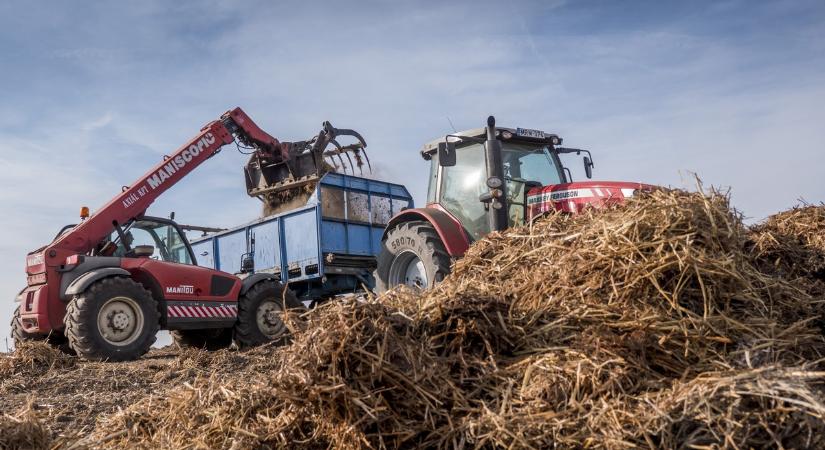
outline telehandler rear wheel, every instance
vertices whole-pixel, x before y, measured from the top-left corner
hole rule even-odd
[[[240,347],[246,347],[259,345],[269,342],[274,342],[280,345],[286,343],[289,337],[289,331],[282,317],[284,306],[288,309],[303,309],[303,305],[297,298],[293,292],[278,282],[268,280],[257,283],[244,295],[238,301],[238,319],[235,326],[235,339]]]
[[[402,223],[389,230],[377,259],[377,269],[375,270],[376,292],[380,294],[400,285],[406,285],[412,288],[421,290],[431,288],[450,273],[450,258],[443,243],[436,231],[430,223],[422,221],[411,221]]]
[[[159,328],[159,316],[157,303],[149,291],[140,284],[130,279],[122,277],[112,277],[95,282],[84,292],[75,296],[68,305],[64,321],[69,344],[82,358],[93,360],[105,360],[120,361],[137,359],[147,352],[156,339],[156,335]]]
[[[67,354],[73,355],[76,353],[68,346],[68,340],[63,333],[57,330],[52,331],[47,335],[33,334],[25,331],[20,320],[19,304],[14,311],[11,323],[11,335],[16,349],[22,342],[44,341],[53,347]]]
[[[196,348],[208,350],[217,350],[229,347],[232,342],[232,328],[219,328],[217,329],[187,330],[173,330],[170,333],[176,345],[180,348]]]

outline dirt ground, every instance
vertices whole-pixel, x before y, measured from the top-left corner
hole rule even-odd
[[[242,377],[255,369],[255,361],[265,357],[273,349],[264,347],[248,352],[230,351],[208,352],[196,350],[180,350],[172,345],[151,351],[140,360],[120,363],[84,361],[78,358],[64,355],[45,346],[38,345],[19,354],[0,352],[0,413],[13,415],[30,408],[51,430],[57,439],[70,441],[77,437],[86,435],[94,429],[96,421],[148,397],[165,395],[171,389],[206,378]]]

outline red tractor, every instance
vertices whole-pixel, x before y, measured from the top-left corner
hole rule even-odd
[[[26,261],[27,285],[18,295],[12,325],[14,342],[43,339],[88,359],[101,360],[127,360],[136,358],[147,352],[160,328],[171,330],[177,343],[201,347],[227,346],[233,338],[241,345],[253,345],[280,338],[285,332],[280,313],[284,302],[288,308],[302,306],[275,273],[245,273],[239,276],[199,266],[186,236],[173,220],[145,216],[147,209],[154,200],[227,144],[234,143],[251,150],[252,156],[245,170],[248,194],[255,196],[272,195],[302,186],[319,178],[330,167],[324,159],[352,150],[358,157],[366,144],[355,131],[334,129],[327,121],[316,138],[293,143],[280,142],[259,128],[239,107],[204,126],[194,138],[154,167],[90,216],[87,207],[81,210],[81,223],[64,227],[51,243],[28,254]],[[337,135],[353,135],[363,144],[344,149],[334,141]],[[325,150],[330,143],[337,145],[335,150]]]
[[[486,127],[456,133],[426,144],[421,151],[422,158],[431,162],[427,207],[406,210],[393,217],[384,232],[383,243],[375,273],[377,292],[383,292],[399,285],[422,289],[429,288],[449,274],[452,260],[463,256],[470,244],[488,233],[528,223],[535,218],[552,211],[574,213],[585,207],[599,207],[621,201],[640,189],[650,189],[654,186],[630,182],[572,181],[570,173],[561,163],[559,155],[567,153],[586,154],[583,159],[586,176],[591,179],[593,162],[589,151],[561,147],[562,139],[556,135],[533,129],[496,127],[495,119],[491,116]]]

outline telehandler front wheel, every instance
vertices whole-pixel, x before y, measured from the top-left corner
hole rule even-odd
[[[91,360],[104,360],[121,361],[137,359],[148,351],[156,339],[156,335],[159,328],[159,316],[157,303],[149,291],[140,284],[128,278],[122,277],[112,277],[95,282],[84,292],[74,297],[68,305],[64,321],[70,346],[81,357]]]
[[[270,280],[266,280],[257,283],[238,300],[238,319],[235,326],[235,339],[240,347],[247,347],[259,345],[269,342],[284,343],[289,339],[289,331],[283,320],[284,306],[288,309],[302,309],[303,305],[298,299],[293,292],[280,283]]]
[[[400,285],[405,285],[414,289],[422,290],[431,288],[449,274],[451,260],[441,239],[430,223],[422,221],[411,221],[402,223],[389,230],[380,250],[377,260],[377,268],[374,273],[376,281],[376,292],[380,294]]]

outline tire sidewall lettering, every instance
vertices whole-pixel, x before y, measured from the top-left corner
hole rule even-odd
[[[400,253],[401,250],[411,250],[420,255],[423,251],[423,249],[414,238],[405,236],[396,237],[396,238],[389,242],[391,250],[395,253]]]

